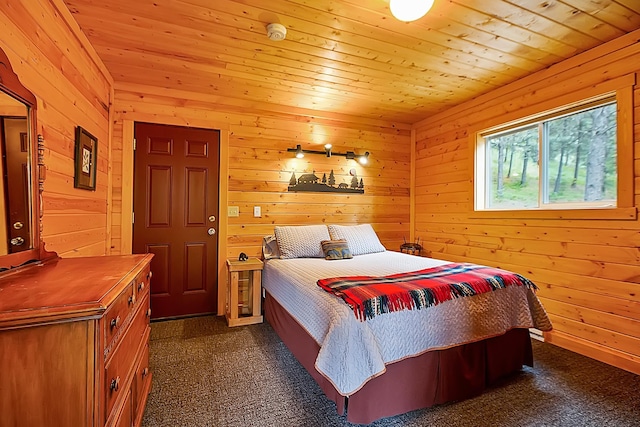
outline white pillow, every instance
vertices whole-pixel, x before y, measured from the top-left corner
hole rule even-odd
[[[381,243],[377,235],[370,224],[361,224],[363,225],[352,226],[330,225],[328,227],[331,239],[335,240],[342,239],[346,240],[353,256],[379,252],[384,252],[386,249]]]
[[[275,226],[275,234],[280,252],[280,258],[324,258],[321,242],[330,239],[329,233],[326,225],[312,225],[308,226]]]

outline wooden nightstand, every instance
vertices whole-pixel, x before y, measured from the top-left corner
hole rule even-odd
[[[264,320],[261,311],[261,280],[263,265],[261,260],[255,258],[251,258],[245,261],[240,261],[236,259],[227,259],[228,281],[225,316],[229,327],[260,323]]]

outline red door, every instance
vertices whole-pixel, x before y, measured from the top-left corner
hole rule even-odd
[[[153,278],[151,282],[151,309],[153,318],[163,318],[215,312],[217,308],[218,194],[219,164],[219,131],[144,123],[135,123],[136,145],[134,167],[134,206],[133,253],[155,253],[151,263]]]
[[[29,223],[29,190],[30,186],[29,179],[29,171],[27,166],[29,150],[27,136],[28,123],[26,118],[19,117],[15,118],[3,117],[1,125],[3,136],[4,178],[6,199],[8,203],[6,207],[8,215],[8,253],[20,252],[32,248]]]

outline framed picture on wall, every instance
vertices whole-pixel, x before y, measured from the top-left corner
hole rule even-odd
[[[75,139],[75,164],[74,187],[89,190],[95,190],[96,182],[97,154],[98,152],[98,141],[94,136],[81,127],[77,125]]]

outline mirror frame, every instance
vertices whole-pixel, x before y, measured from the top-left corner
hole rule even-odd
[[[30,192],[29,196],[31,209],[29,224],[31,228],[31,248],[20,252],[0,256],[0,271],[4,271],[57,255],[52,252],[47,252],[41,239],[42,233],[42,195],[44,179],[44,164],[43,160],[44,148],[40,136],[37,137],[36,116],[37,98],[20,81],[3,49],[0,46],[0,90],[23,103],[27,109],[28,135],[29,148],[28,159],[29,164]]]

